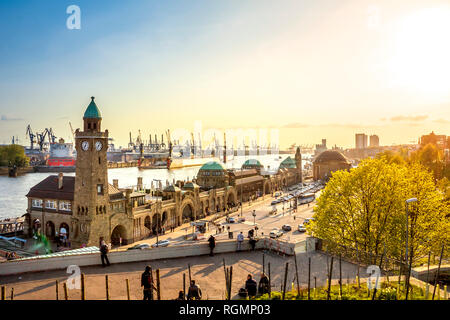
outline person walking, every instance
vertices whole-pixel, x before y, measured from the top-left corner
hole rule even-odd
[[[105,241],[103,240],[102,239],[100,247],[101,257],[102,266],[104,267],[107,266],[105,265],[110,266],[110,264],[109,260],[107,256],[108,251],[109,251]],[[106,260],[106,265],[105,263]]]
[[[210,235],[209,239],[208,239],[210,251],[210,256],[214,256],[213,251],[215,247],[215,239],[213,235]]]
[[[255,297],[257,292],[257,284],[255,280],[253,279],[251,274],[248,274],[246,283],[245,284],[245,289],[247,290],[249,298],[250,297]]]
[[[258,287],[258,293],[261,295],[268,293],[269,293],[269,280],[265,273],[262,273],[261,276]]]
[[[244,240],[244,236],[242,232],[242,231],[238,234],[237,239],[237,251],[241,251],[242,244]]]
[[[150,266],[146,266],[144,271],[141,276],[141,287],[143,287],[143,300],[153,300],[153,290],[157,290],[153,283],[153,280]]]
[[[191,283],[189,288],[188,291],[187,299],[190,300],[201,300],[202,296],[202,292],[199,286],[195,282],[195,280],[191,280]]]

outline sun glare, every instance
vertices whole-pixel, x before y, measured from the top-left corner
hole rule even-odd
[[[436,98],[447,98],[450,94],[450,7],[441,7],[422,10],[409,15],[401,19],[395,26],[393,47],[394,51],[391,59],[388,64],[390,77],[389,82],[392,87],[400,87]]]

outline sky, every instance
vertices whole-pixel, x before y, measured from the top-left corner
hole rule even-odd
[[[394,1],[330,0],[164,1],[87,1],[14,1],[2,0],[0,6],[0,143],[9,143],[15,135],[21,144],[30,144],[25,134],[28,123],[37,133],[51,127],[58,137],[71,141],[70,121],[74,129],[82,126],[82,116],[93,95],[102,113],[104,129],[108,129],[117,146],[127,145],[130,130],[134,138],[141,131],[144,141],[149,134],[161,136],[168,128],[173,132],[192,132],[196,123],[201,123],[203,139],[207,141],[214,129],[221,139],[223,130],[256,130],[258,141],[270,140],[271,132],[278,132],[271,137],[283,148],[292,144],[313,145],[326,138],[329,146],[354,147],[355,133],[378,134],[382,145],[417,142],[419,136],[432,132],[450,135],[450,3],[445,0],[398,0]],[[69,29],[66,22],[73,14],[65,12],[71,4],[80,7],[80,29]]]

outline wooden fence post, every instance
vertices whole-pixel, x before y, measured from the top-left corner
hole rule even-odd
[[[109,291],[109,282],[108,275],[105,275],[105,284],[106,296],[106,300],[110,300]]]
[[[435,278],[434,284],[434,288],[433,293],[432,300],[434,300],[436,289],[436,287],[437,285],[439,289],[439,285],[437,283],[440,271],[441,264],[443,256],[444,248],[445,247],[443,244],[441,251],[438,267],[438,269]],[[441,293],[439,292],[438,292],[439,294]]]
[[[67,300],[68,300],[68,293],[67,284],[65,281],[63,284],[64,295],[64,299]]]
[[[285,271],[283,287],[282,300],[286,299],[285,298],[286,288],[287,277],[288,273],[288,267],[289,263],[287,262],[286,261]]]
[[[81,277],[81,300],[86,300],[85,283],[85,276],[82,272]]]
[[[268,263],[268,267],[269,283],[269,300],[271,300],[271,273],[270,262]]]
[[[11,300],[14,300],[14,289],[12,286],[11,291],[11,297],[10,295]]]
[[[312,299],[311,298],[310,293],[311,285],[310,281],[311,279],[311,257],[309,257],[308,260],[308,300]]]
[[[59,300],[59,284],[57,279],[55,282],[56,296],[56,300]]]
[[[297,262],[297,258],[295,252],[294,252],[295,268],[296,272],[297,292],[298,296],[300,296],[300,287],[299,276]]]
[[[130,292],[129,279],[126,279],[126,285],[127,295],[127,299],[130,300]]]
[[[160,278],[160,271],[158,268],[156,271],[156,276],[157,280],[156,278],[157,286],[157,300],[161,300],[161,295]]]

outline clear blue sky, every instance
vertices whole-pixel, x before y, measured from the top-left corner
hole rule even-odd
[[[25,145],[25,128],[29,122],[35,131],[53,126],[57,135],[69,138],[69,120],[75,128],[81,126],[81,116],[93,94],[103,114],[104,125],[121,145],[126,144],[129,129],[136,135],[138,128],[146,134],[183,127],[191,131],[195,120],[201,120],[205,128],[280,127],[281,144],[300,143],[318,143],[322,136],[332,143],[351,147],[355,132],[378,133],[384,143],[407,142],[432,129],[449,135],[450,112],[441,110],[450,105],[448,78],[421,69],[415,74],[409,74],[410,67],[432,59],[438,62],[434,67],[442,72],[450,68],[444,57],[449,51],[449,46],[432,42],[425,45],[442,54],[435,57],[423,52],[407,61],[402,57],[418,50],[408,39],[418,34],[418,40],[438,39],[447,32],[445,22],[427,28],[417,27],[412,35],[407,32],[420,21],[440,21],[449,18],[445,1],[398,1],[394,5],[389,1],[377,1],[379,19],[375,27],[367,25],[374,10],[372,1],[306,1],[296,0],[274,1],[99,1],[37,1],[0,1],[0,143],[6,143],[16,134]],[[73,3],[81,8],[81,30],[67,30],[66,25],[66,8]],[[429,89],[417,94],[418,87],[423,89],[424,83],[418,80],[424,76],[437,79]],[[438,7],[444,15],[426,12]]]

